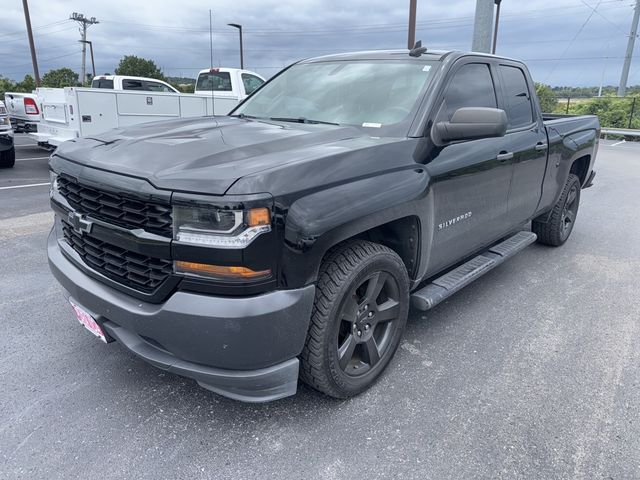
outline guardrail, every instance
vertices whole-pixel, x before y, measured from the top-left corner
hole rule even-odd
[[[640,137],[640,130],[631,129],[615,128],[601,128],[601,135],[606,139],[607,135],[615,135],[635,137]]]

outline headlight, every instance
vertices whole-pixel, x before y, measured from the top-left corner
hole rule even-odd
[[[219,208],[198,208],[178,206],[173,207],[174,238],[179,242],[225,249],[242,249],[249,245],[257,236],[271,231],[270,211],[266,208],[256,208],[244,211],[217,209]]]

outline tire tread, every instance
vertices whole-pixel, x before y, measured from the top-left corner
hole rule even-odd
[[[337,388],[325,368],[325,355],[323,337],[323,332],[332,325],[331,311],[336,302],[340,301],[341,288],[347,281],[351,273],[370,257],[381,254],[391,254],[405,270],[404,264],[398,255],[391,249],[379,244],[363,240],[350,240],[333,248],[329,251],[322,264],[319,272],[314,303],[310,323],[304,348],[300,356],[301,361],[300,378],[313,388],[336,398],[343,398],[347,396]]]
[[[567,181],[558,200],[554,206],[550,214],[546,214],[533,220],[531,229],[538,237],[537,241],[543,244],[553,246],[559,246],[566,242],[566,238],[563,242],[560,235],[561,227],[560,223],[562,218],[562,212],[569,192],[572,186],[575,182],[579,182],[579,178],[573,174],[569,174]],[[541,219],[545,217],[546,222]]]

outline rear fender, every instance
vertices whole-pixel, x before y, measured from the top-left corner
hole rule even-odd
[[[539,217],[538,221],[546,221],[551,213],[551,209],[558,200],[566,183],[574,162],[581,158],[590,157],[589,167],[584,178],[588,178],[593,166],[598,143],[598,132],[594,129],[590,129],[573,133],[565,136],[562,141],[551,147],[549,154],[549,163],[545,180],[545,188],[541,202],[541,206],[540,211],[544,211],[548,213],[541,219]]]

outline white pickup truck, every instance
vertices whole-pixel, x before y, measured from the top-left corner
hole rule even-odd
[[[265,81],[262,77],[253,72],[235,69],[220,68],[203,70],[199,75],[195,94],[179,93],[169,93],[161,91],[113,90],[107,87],[91,88],[67,87],[63,89],[57,88],[40,88],[36,90],[41,108],[41,118],[37,133],[31,133],[41,147],[53,148],[68,140],[98,134],[110,129],[155,121],[167,120],[182,117],[225,115]]]
[[[36,131],[40,118],[40,113],[36,94],[32,93],[6,92],[4,98],[7,111],[15,132],[25,132]]]

